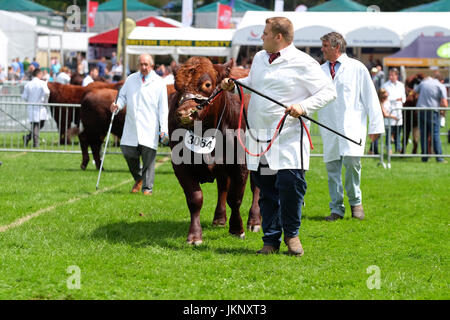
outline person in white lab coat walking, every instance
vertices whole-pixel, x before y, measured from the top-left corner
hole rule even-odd
[[[27,83],[22,94],[22,98],[26,101],[32,103],[43,103],[47,102],[48,96],[50,95],[50,91],[48,87],[46,82],[42,80],[43,72],[39,68],[34,70],[32,74],[33,78],[29,83]],[[27,108],[28,108],[28,117],[31,124],[31,132],[27,135],[23,137],[25,147],[32,138],[33,140],[33,147],[39,147],[39,136],[40,130],[44,125],[46,120],[48,120],[48,116],[47,107],[40,105],[33,105],[29,104]]]
[[[344,139],[327,130],[320,128],[323,144],[324,161],[327,169],[329,192],[331,200],[330,205],[331,215],[326,217],[326,221],[334,221],[343,218],[345,213],[344,198],[344,189],[342,181],[342,166],[345,166],[345,186],[353,218],[363,220],[365,215],[362,204],[362,195],[360,186],[361,180],[361,157],[364,153],[365,140],[367,133],[367,115],[369,119],[368,135],[373,142],[384,132],[384,123],[380,105],[376,90],[367,68],[360,61],[348,57],[346,53],[346,42],[342,35],[336,32],[332,32],[321,37],[323,54],[326,62],[321,66],[326,75],[332,79],[337,91],[337,99],[326,107],[318,111],[318,117],[319,121],[337,131],[356,140],[362,139],[361,146]]]
[[[248,122],[250,127],[246,134],[246,146],[253,154],[260,153],[267,148],[267,143],[258,143],[247,134],[251,130],[257,133],[258,140],[266,140],[271,138],[279,121],[285,113],[289,114],[284,123],[283,129],[268,152],[261,156],[247,156],[247,165],[253,180],[260,189],[259,203],[262,217],[263,241],[263,248],[256,253],[261,254],[278,253],[283,233],[288,255],[302,256],[304,251],[299,238],[299,231],[301,223],[301,210],[307,186],[304,172],[309,169],[309,160],[310,146],[307,134],[297,118],[302,115],[309,115],[336,98],[336,90],[330,79],[324,75],[318,62],[307,54],[297,49],[293,44],[293,25],[289,19],[282,17],[273,17],[266,20],[266,24],[262,37],[264,50],[260,51],[255,55],[248,77],[239,80],[244,84],[262,92],[288,106],[286,109],[256,94],[252,94],[248,108]],[[228,84],[228,79],[223,79],[222,88],[226,90],[233,90],[234,83]],[[308,120],[304,126],[309,126]]]
[[[121,143],[121,149],[135,182],[131,192],[136,193],[142,190],[144,195],[151,195],[153,191],[153,187],[155,172],[155,159],[159,140],[163,138],[167,137],[168,127],[168,109],[167,90],[162,78],[157,75],[153,70],[154,63],[152,58],[149,54],[144,54],[139,57],[139,65],[140,71],[134,73],[129,76],[120,90],[117,104],[113,102],[110,107],[111,112],[127,107],[125,121]],[[142,168],[140,168],[140,159],[142,156]]]

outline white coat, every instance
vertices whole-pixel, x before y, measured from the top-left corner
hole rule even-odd
[[[47,99],[50,93],[49,89],[46,82],[35,77],[28,83],[27,83],[22,94],[23,99],[28,102],[43,103],[47,102]],[[42,120],[48,120],[48,114],[46,106],[34,105],[28,105],[28,118],[30,122],[39,122]]]
[[[287,106],[299,103],[309,116],[314,111],[325,106],[329,102],[336,98],[336,91],[334,85],[321,71],[319,63],[307,54],[297,49],[291,44],[279,52],[280,56],[269,65],[268,59],[269,55],[264,49],[255,55],[248,77],[239,80],[243,83],[277,100]],[[296,118],[288,116],[280,135],[265,155],[268,165],[272,170],[289,169],[309,169],[309,162],[310,146],[306,132],[303,132],[303,143],[302,147],[303,161],[302,165],[300,144],[301,132],[300,121]],[[266,140],[271,138],[279,121],[285,113],[284,108],[254,93],[252,93],[248,109],[248,119],[250,127],[260,140]],[[249,136],[247,130],[246,137],[246,146],[253,153],[259,153],[267,148],[267,143],[259,144]],[[255,157],[247,154],[247,166],[249,170],[256,171],[259,165],[260,157]],[[309,121],[304,122],[309,128]]]
[[[138,144],[157,150],[159,138],[159,132],[168,132],[168,110],[167,89],[161,78],[152,69],[145,83],[142,82],[142,76],[139,71],[130,75],[119,92],[119,96],[117,102],[120,110],[126,105],[126,115],[121,144],[129,146],[138,146]]]
[[[384,133],[384,124],[382,112],[376,90],[369,73],[366,67],[359,61],[349,57],[344,53],[337,60],[341,63],[337,71],[333,80],[337,91],[337,99],[322,109],[318,111],[318,120],[322,123],[358,142],[362,138],[362,145],[360,146],[335,134],[324,128],[320,127],[323,143],[324,162],[328,162],[340,159],[341,156],[363,156],[367,132],[367,116],[369,116],[369,123],[368,134],[379,134]],[[329,63],[328,61],[322,65],[323,72],[331,79]]]
[[[402,108],[404,103],[406,102],[405,85],[401,82],[397,80],[395,84],[390,81],[388,81],[381,87],[387,90],[388,96],[389,106],[386,106],[386,111],[397,117],[398,121],[391,118],[385,118],[385,125],[389,125],[394,126],[399,126],[403,125],[403,121],[402,110],[398,108]],[[401,101],[397,101],[398,98],[401,98]],[[398,109],[393,110],[394,108]]]

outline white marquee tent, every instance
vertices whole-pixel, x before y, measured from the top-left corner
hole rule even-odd
[[[172,55],[176,61],[179,55],[221,56],[225,56],[229,58],[237,54],[236,48],[232,46],[233,29],[212,29],[188,28],[136,27],[131,33],[127,40],[127,54],[140,54],[147,53],[155,55]]]
[[[264,29],[266,18],[274,16],[283,16],[288,18],[293,22],[295,31],[294,44],[299,47],[321,47],[320,37],[329,32],[334,31],[341,33],[345,38],[349,47],[405,47],[422,34],[427,36],[444,35],[450,35],[450,12],[306,12],[282,12],[248,11],[244,16],[233,37],[233,45],[262,46],[261,36]]]
[[[7,59],[7,54],[8,40],[5,34],[0,30],[0,65],[7,73],[7,66],[9,61]]]
[[[32,17],[18,13],[11,12],[0,10],[0,30],[4,33],[8,40],[7,55],[8,64],[10,64],[13,58],[19,57],[21,61],[26,57],[32,58],[36,56],[36,49],[39,35],[56,35],[61,37],[63,32],[60,30],[46,27],[38,25],[36,17]]]

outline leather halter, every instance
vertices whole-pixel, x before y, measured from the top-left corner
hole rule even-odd
[[[183,94],[180,99],[178,103],[178,106],[182,105],[185,101],[192,100],[203,101],[195,107],[199,110],[202,110],[205,106],[210,104],[222,91],[222,89],[218,86],[217,86],[209,97],[206,97],[200,94],[196,94],[189,92]]]

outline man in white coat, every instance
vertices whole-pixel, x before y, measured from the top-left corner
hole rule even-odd
[[[144,54],[139,57],[140,71],[130,75],[119,92],[119,96],[116,103],[112,103],[110,108],[113,113],[118,109],[122,109],[126,106],[126,115],[122,138],[121,139],[121,149],[135,182],[131,192],[136,193],[142,190],[144,195],[151,195],[153,190],[153,186],[155,171],[155,159],[159,140],[167,136],[168,128],[168,109],[167,90],[162,78],[157,75],[153,70],[154,63],[152,58],[149,54]],[[140,169],[140,159],[142,156],[142,169]]]
[[[309,115],[336,98],[336,90],[330,79],[324,75],[318,63],[310,56],[293,46],[293,25],[289,19],[282,17],[273,17],[266,20],[266,24],[262,37],[264,49],[255,55],[248,77],[239,81],[262,92],[288,106],[286,109],[256,94],[251,95],[248,110],[248,120],[250,128],[246,133],[247,148],[254,154],[259,153],[267,148],[267,143],[258,143],[249,136],[249,130],[255,131],[259,140],[266,140],[271,138],[278,123],[285,113],[289,113],[281,132],[268,152],[264,155],[255,157],[247,155],[247,165],[256,184],[261,189],[259,203],[262,217],[263,241],[263,248],[256,253],[261,254],[271,254],[279,251],[282,233],[284,233],[284,241],[288,248],[288,255],[301,256],[304,252],[298,235],[301,222],[301,210],[306,189],[305,171],[309,169],[309,159],[310,147],[307,135],[297,118],[302,115]],[[235,86],[226,79],[222,83],[222,89],[231,90]]]
[[[322,45],[321,49],[327,62],[322,65],[323,72],[335,83],[338,96],[336,100],[318,112],[319,121],[337,131],[358,141],[362,139],[361,146],[342,138],[320,127],[323,141],[323,150],[328,176],[329,193],[331,200],[330,204],[331,214],[325,218],[328,222],[343,218],[345,211],[344,200],[344,193],[342,181],[342,166],[345,166],[345,187],[352,213],[352,217],[362,220],[364,215],[360,185],[361,179],[361,162],[360,158],[364,153],[365,140],[367,133],[367,116],[369,116],[369,124],[368,133],[373,142],[384,130],[383,117],[377,93],[367,68],[362,63],[355,59],[349,58],[345,52],[347,43],[340,33],[332,32],[321,37]]]
[[[30,82],[26,84],[22,97],[26,101],[32,103],[46,103],[50,92],[46,82],[42,80],[43,73],[40,68],[34,70],[32,74],[33,78]],[[27,135],[23,137],[24,141],[24,145],[27,146],[29,141],[33,138],[33,147],[39,147],[39,134],[40,130],[44,125],[46,120],[48,120],[48,115],[46,107],[41,105],[34,105],[28,104],[28,117],[31,124],[32,128],[31,132]]]

